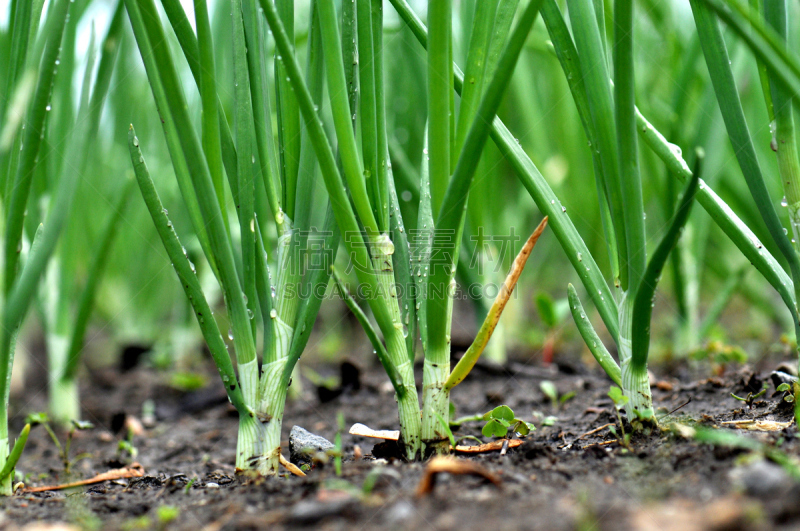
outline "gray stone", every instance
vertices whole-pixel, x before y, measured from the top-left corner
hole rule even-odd
[[[781,466],[766,460],[759,460],[743,467],[738,468],[731,472],[732,479],[749,495],[763,499],[769,498],[789,491],[793,485],[793,480]]]
[[[312,433],[297,425],[292,427],[289,437],[289,441],[290,461],[294,464],[300,466],[304,464],[311,464],[313,454],[330,450],[334,448],[334,444],[328,440],[322,437]]]
[[[351,511],[354,507],[356,502],[349,494],[335,499],[326,501],[312,500],[303,500],[295,504],[289,514],[287,519],[290,524],[303,525],[310,525],[329,517],[341,515]]]
[[[784,383],[791,384],[799,379],[797,377],[782,371],[773,371],[770,375],[772,382],[776,389],[780,385]]]
[[[391,523],[395,524],[403,522],[413,517],[415,511],[413,505],[408,501],[404,500],[400,500],[388,509],[386,513],[386,519]]]

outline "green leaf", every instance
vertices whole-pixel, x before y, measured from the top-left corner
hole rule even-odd
[[[69,0],[58,0],[51,5],[48,11],[46,28],[46,43],[40,63],[34,94],[28,107],[25,119],[25,128],[20,141],[21,150],[15,172],[8,175],[5,182],[6,192],[4,196],[7,210],[6,216],[5,241],[4,287],[6,295],[10,293],[17,275],[19,254],[17,250],[21,243],[24,220],[31,188],[31,184],[44,135],[44,128],[47,115],[47,108],[57,70],[57,64],[61,51],[61,44],[69,9],[72,4]]]
[[[496,420],[493,419],[488,421],[486,425],[482,429],[482,434],[486,437],[505,437],[507,434],[507,426],[505,426]]]
[[[406,390],[403,385],[401,376],[392,361],[383,343],[367,317],[358,305],[353,299],[336,270],[335,267],[331,266],[332,275],[341,296],[345,303],[361,325],[372,345],[378,358],[385,370],[398,396],[401,397],[405,394]]]
[[[293,337],[283,377],[283,384],[288,385],[293,370],[308,342],[315,321],[320,309],[324,296],[316,296],[323,293],[330,280],[333,262],[339,245],[340,235],[330,203],[327,210],[322,232],[324,236],[318,254],[318,258],[312,255],[311,262],[321,264],[311,272],[308,284],[311,295],[301,301],[297,314],[297,324]]]
[[[548,328],[552,328],[556,326],[558,321],[556,315],[555,304],[551,296],[545,292],[541,292],[536,295],[535,300],[537,310],[541,319]]]
[[[618,407],[623,405],[628,402],[629,397],[625,396],[620,388],[615,386],[611,386],[608,395],[612,400]]]
[[[46,412],[35,412],[27,415],[24,422],[33,426],[40,424],[45,424],[49,422],[49,417]]]
[[[199,390],[203,388],[208,384],[207,379],[203,374],[192,372],[177,372],[170,375],[168,381],[169,386],[179,391],[186,393]]]
[[[532,197],[540,211],[548,217],[550,226],[597,308],[611,336],[618,337],[619,327],[617,310],[613,295],[596,262],[582,238],[551,188],[522,147],[501,120],[496,116],[492,124],[491,136],[502,155],[508,160],[523,185]],[[427,31],[424,24],[405,0],[390,0],[391,4],[410,29],[423,48],[427,48]],[[463,87],[463,73],[455,66],[455,91],[461,95]]]
[[[623,193],[623,184],[619,169],[617,134],[614,118],[614,105],[605,51],[600,35],[593,3],[585,0],[568,0],[569,12],[575,46],[580,57],[580,71],[584,80],[591,120],[596,133],[595,140],[602,170],[597,176],[600,181],[600,188],[605,195],[610,210],[620,266],[619,281],[623,291],[628,289],[628,272],[627,261],[631,253],[640,252],[640,248],[628,250],[626,234],[626,202]],[[642,222],[640,211],[638,222]]]
[[[89,430],[94,429],[95,426],[92,422],[83,420],[73,419],[72,418],[71,422],[74,428],[78,430]]]
[[[246,414],[249,410],[244,401],[243,393],[236,376],[228,350],[192,265],[186,255],[164,207],[160,199],[147,169],[146,163],[139,147],[139,141],[132,126],[128,133],[131,159],[139,187],[146,206],[158,234],[189,301],[210,352],[232,404],[240,414]],[[212,192],[209,199],[216,205],[216,198]]]
[[[23,451],[26,444],[31,427],[31,423],[26,423],[26,424],[21,431],[20,435],[17,439],[7,458],[4,466],[0,472],[0,481],[3,481],[8,475],[12,473]]]
[[[558,418],[554,416],[547,416],[542,420],[541,425],[544,426],[553,426],[558,420]]]
[[[451,445],[453,448],[456,444],[454,436],[447,421],[437,412],[435,410],[434,412],[441,426],[447,435]]]
[[[676,245],[690,214],[699,182],[699,171],[696,171],[684,190],[679,205],[667,231],[659,243],[648,264],[644,274],[636,290],[633,308],[632,327],[632,354],[631,365],[634,373],[640,373],[646,371],[650,340],[650,331],[653,303],[656,288],[669,255]]]
[[[553,401],[558,401],[558,394],[556,386],[550,381],[545,380],[545,381],[540,382],[540,389],[544,395]]]
[[[490,81],[468,133],[451,179],[441,205],[437,205],[436,181],[440,178],[433,171],[442,171],[438,166],[434,167],[434,151],[431,152],[431,192],[435,216],[438,210],[432,250],[427,296],[428,352],[445,353],[449,351],[446,331],[449,324],[447,320],[452,300],[448,295],[450,283],[453,277],[458,247],[451,244],[458,243],[463,229],[465,214],[464,208],[483,148],[488,139],[492,123],[527,36],[537,16],[542,0],[533,0],[526,7],[512,33],[499,61],[495,74]],[[432,120],[430,144],[434,149],[436,141],[446,137],[434,135]],[[429,53],[439,53],[433,46],[433,36]],[[448,72],[452,72],[452,58],[449,58]],[[450,161],[448,156],[445,168],[449,168]],[[450,78],[446,78],[449,88]],[[431,111],[438,107],[431,106]],[[431,73],[441,71],[434,69]],[[451,240],[455,234],[455,242]]]
[[[515,417],[513,410],[509,407],[505,405],[495,407],[491,412],[490,418],[497,420],[503,420],[508,422],[512,422]]]
[[[576,396],[577,392],[573,390],[566,393],[559,398],[559,402],[562,404],[570,400]]]
[[[223,218],[207,162],[189,114],[189,110],[174,63],[167,47],[168,41],[164,33],[156,7],[152,0],[126,0],[126,4],[142,57],[151,56],[154,60],[157,72],[148,72],[152,85],[156,75],[164,89],[166,108],[159,109],[162,114],[167,112],[172,115],[177,131],[181,132],[178,138],[209,238],[210,248],[207,257],[217,265],[236,340],[236,355],[240,364],[251,363],[257,356],[251,328],[251,323],[244,300],[242,286],[237,273],[232,246],[223,222]],[[245,394],[255,393],[257,389],[250,389],[250,383],[240,382],[247,387]],[[229,182],[235,180],[229,174]]]
[[[568,292],[569,308],[579,332],[585,343],[594,357],[612,381],[618,385],[621,385],[621,372],[620,367],[608,351],[592,325],[590,320],[584,309],[576,290],[574,286],[570,283],[568,286]]]
[[[79,299],[77,316],[73,326],[66,362],[62,375],[54,375],[50,377],[59,377],[65,380],[73,379],[81,358],[83,343],[89,320],[95,305],[95,297],[108,261],[122,216],[127,206],[130,202],[130,196],[136,182],[132,179],[127,179],[120,189],[118,198],[105,224],[100,240],[88,271],[86,283]]]
[[[789,384],[787,383],[783,383],[779,385],[776,390],[779,392],[785,392],[790,390],[791,388]]]
[[[800,286],[800,259],[784,230],[768,191],[758,160],[734,79],[726,46],[719,23],[702,0],[690,0],[701,44],[711,80],[734,152],[754,202],[773,240],[789,265],[796,292]],[[796,300],[794,306],[789,307],[793,313],[796,328],[798,328]]]

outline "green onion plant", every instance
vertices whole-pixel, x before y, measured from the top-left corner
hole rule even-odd
[[[133,180],[119,183],[114,192],[112,210],[102,224],[100,236],[87,269],[83,290],[77,297],[78,302],[74,319],[71,317],[73,297],[76,293],[80,254],[74,251],[80,246],[78,241],[91,228],[77,222],[78,216],[72,216],[61,242],[57,248],[46,272],[46,281],[39,293],[40,320],[44,330],[48,356],[49,409],[52,420],[62,427],[70,426],[71,421],[80,419],[80,413],[77,374],[85,336],[100,282],[112,251],[112,246],[132,189]],[[100,48],[100,54],[94,86],[88,105],[88,115],[84,118],[90,122],[89,138],[96,138],[105,97],[108,91],[122,36],[124,5],[119,2]],[[57,157],[61,150],[63,127],[49,127],[49,150],[45,172],[58,168]],[[59,117],[63,119],[70,112],[69,90],[59,91]],[[30,200],[41,203],[56,190],[46,188],[35,192],[36,196]],[[64,40],[74,42],[75,23],[69,22]],[[89,62],[85,71],[91,73],[94,59],[94,40],[87,55]],[[91,158],[90,144],[85,144],[86,152],[80,155],[85,166]],[[66,61],[75,58],[63,57],[60,66],[70,73],[72,66]],[[89,196],[94,190],[79,185],[78,194]],[[51,187],[59,181],[48,177],[44,182]],[[61,165],[74,164],[70,157],[64,156]]]
[[[210,267],[219,282],[231,325],[228,335],[235,352],[237,375],[215,317],[196,275],[196,266],[188,259],[153,182],[132,126],[129,132],[130,153],[140,190],[158,233],[189,300],[229,396],[240,417],[236,464],[240,470],[253,469],[270,476],[278,473],[282,417],[293,368],[307,341],[329,278],[330,249],[335,249],[338,236],[331,214],[324,217],[313,248],[308,243],[318,205],[312,201],[317,163],[309,146],[310,130],[292,130],[299,115],[292,91],[285,82],[275,81],[279,121],[278,135],[274,134],[268,80],[267,32],[254,1],[234,1],[231,14],[231,46],[214,45],[206,1],[195,1],[196,36],[179,1],[164,0],[163,6],[200,92],[202,120],[199,135],[193,123],[156,6],[152,0],[132,0],[124,2],[164,127],[164,132],[183,201]],[[321,21],[315,9],[310,18],[307,73],[304,77],[312,107],[321,105],[323,63],[320,49]],[[233,79],[224,84],[216,75],[215,58],[218,47],[227,49],[233,65]],[[229,127],[218,94],[224,88],[234,93],[233,132]],[[280,54],[275,59],[275,78],[285,79]],[[256,350],[259,337],[264,340],[260,368]],[[228,221],[229,198],[235,207],[235,220]],[[285,55],[295,53],[291,43]]]
[[[636,135],[666,167],[670,175],[687,185],[669,229],[647,266],[642,268],[643,252],[641,236],[636,228],[631,236],[633,244],[641,253],[632,264],[627,261],[629,250],[625,214],[633,224],[644,218],[644,213],[636,196],[634,138],[631,134],[630,120],[632,68],[617,74],[626,94],[617,96],[623,103],[618,103],[612,98],[613,84],[606,73],[603,83],[595,71],[584,73],[584,61],[590,61],[592,66],[607,73],[608,57],[598,18],[591,5],[575,5],[578,16],[571,15],[573,31],[569,29],[555,0],[546,0],[542,7],[542,15],[555,52],[560,62],[593,152],[596,179],[613,278],[620,298],[614,298],[596,263],[560,202],[529,157],[498,118],[492,125],[492,138],[538,206],[549,218],[549,224],[599,312],[604,324],[625,358],[622,364],[627,366],[625,383],[620,366],[603,345],[579,302],[576,289],[571,289],[571,309],[587,346],[605,371],[632,399],[626,404],[630,418],[644,417],[652,419],[649,386],[646,379],[650,310],[637,313],[632,309],[636,299],[640,308],[651,307],[653,290],[667,256],[687,218],[692,194],[719,228],[775,289],[789,308],[794,308],[795,296],[792,280],[747,224],[688,166],[679,147],[669,142],[634,105],[633,120]],[[428,45],[426,28],[404,0],[391,1],[422,46]],[[619,148],[627,154],[625,192],[630,201],[625,209],[619,176],[613,171],[606,182],[601,155],[613,170]],[[617,50],[619,65],[630,65],[629,50]],[[628,28],[629,8],[624,5],[617,12]],[[462,89],[463,78],[456,69],[454,88],[459,93]],[[632,47],[629,34],[618,43],[624,48]],[[597,127],[601,127],[605,136],[600,140],[595,138]],[[606,195],[613,191],[614,211]],[[624,127],[624,137],[619,140],[618,127]],[[641,280],[631,285],[630,273]],[[593,92],[591,98],[587,95],[590,78]],[[580,49],[591,58],[585,60],[580,54]],[[597,154],[598,141],[604,143]],[[621,338],[626,340],[624,347],[619,344]],[[573,40],[573,32],[581,35]]]
[[[462,146],[455,147],[452,78],[451,1],[431,1],[429,14],[438,26],[435,44],[428,55],[428,141],[419,192],[420,202],[418,228],[426,232],[426,237],[407,242],[388,157],[382,66],[382,5],[366,0],[342,4],[342,28],[350,28],[352,16],[357,20],[355,36],[339,34],[339,19],[332,0],[319,0],[316,4],[320,18],[329,97],[344,177],[340,173],[318,112],[292,52],[291,43],[275,6],[266,0],[260,2],[276,43],[313,145],[337,222],[361,285],[367,289],[367,301],[385,341],[385,355],[379,355],[394,383],[398,403],[402,442],[408,459],[449,451],[448,439],[438,418],[447,419],[449,408],[450,325],[455,266],[465,215],[464,210],[475,167],[506,85],[541,3],[534,0],[525,7],[497,63],[496,70],[472,115],[464,118],[469,125]],[[419,325],[425,359],[422,395],[422,417],[413,374],[415,324]],[[357,40],[359,93],[357,104],[348,100],[348,81],[343,59],[351,61],[353,36]],[[360,153],[352,126],[352,115],[359,119],[361,146]]]
[[[3,285],[2,328],[0,332],[0,391],[2,398],[0,409],[0,462],[4,474],[0,484],[0,494],[10,495],[14,466],[22,451],[27,432],[19,438],[13,450],[9,452],[9,383],[15,355],[18,330],[35,296],[39,282],[56,247],[63,227],[66,223],[77,186],[86,169],[91,136],[96,129],[99,111],[108,88],[102,77],[104,70],[98,70],[93,83],[94,52],[90,50],[88,63],[84,73],[77,114],[65,113],[68,119],[53,136],[63,135],[66,141],[63,151],[66,155],[56,172],[49,174],[56,179],[48,194],[50,200],[41,223],[26,218],[26,211],[38,212],[30,206],[34,176],[42,171],[42,156],[47,137],[44,132],[51,123],[51,97],[55,85],[62,76],[58,76],[62,46],[72,4],[69,0],[58,0],[50,3],[42,23],[38,24],[42,3],[14,2],[10,32],[12,45],[9,61],[12,66],[7,85],[3,108],[5,119],[2,134],[2,170],[0,182],[3,210]]]

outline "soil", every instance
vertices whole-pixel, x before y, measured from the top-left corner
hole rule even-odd
[[[372,456],[374,440],[341,434],[345,456],[340,477],[332,464],[317,464],[307,477],[256,478],[237,476],[233,468],[237,420],[216,380],[196,393],[180,393],[164,385],[164,374],[140,367],[124,373],[109,369],[93,371],[82,389],[85,418],[96,425],[94,430],[76,433],[70,454],[89,454],[75,464],[69,479],[52,441],[41,427],[34,429],[18,469],[28,487],[85,478],[125,465],[117,449],[126,414],[141,419],[144,400],[154,400],[156,421],[133,439],[145,476],[63,491],[24,493],[1,500],[0,528],[15,529],[38,522],[61,523],[96,529],[283,529],[304,526],[326,529],[751,529],[800,528],[800,487],[780,468],[747,451],[698,443],[666,429],[670,423],[726,427],[723,422],[748,418],[789,422],[793,413],[773,387],[750,408],[729,395],[746,395],[748,387],[757,391],[777,363],[765,362],[756,367],[729,367],[723,376],[709,377],[709,367],[680,364],[653,378],[654,403],[673,415],[661,418],[662,431],[632,437],[629,450],[621,447],[607,427],[617,419],[608,392],[610,381],[593,366],[557,356],[557,364],[513,363],[504,368],[481,365],[451,394],[459,416],[484,412],[503,403],[538,427],[523,443],[503,456],[496,452],[466,457],[500,479],[498,486],[480,477],[440,474],[431,494],[415,494],[427,464]],[[397,415],[392,393],[380,368],[345,369],[350,385],[341,392],[319,392],[306,382],[305,396],[288,404],[283,428],[285,441],[295,423],[333,441],[337,431],[337,415],[342,412],[347,427],[358,421],[376,429],[397,429]],[[781,452],[797,456],[800,447],[794,426],[773,432],[736,432],[780,447]],[[22,427],[22,413],[45,408],[44,391],[12,407],[21,414],[11,421],[14,434]],[[555,409],[539,388],[543,379],[553,381],[562,395],[575,390],[576,396]],[[463,424],[454,434],[480,436],[481,422]],[[168,522],[164,505],[178,508],[176,519]],[[320,374],[336,374],[337,366],[318,367]],[[550,427],[542,422],[546,416],[557,417]]]

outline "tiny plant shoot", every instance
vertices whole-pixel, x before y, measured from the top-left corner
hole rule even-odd
[[[505,438],[516,433],[520,436],[526,436],[536,428],[532,424],[517,418],[511,408],[505,405],[502,405],[495,408],[483,415],[483,419],[486,423],[482,429],[482,434],[486,437],[494,437]]]

